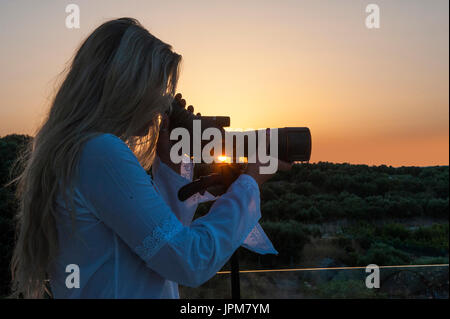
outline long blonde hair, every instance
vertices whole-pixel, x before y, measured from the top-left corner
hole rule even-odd
[[[19,201],[17,236],[16,243],[11,263],[12,281],[12,296],[30,298],[42,298],[45,294],[45,283],[47,279],[47,269],[58,252],[58,242],[54,204],[58,191],[69,189],[71,195],[74,190],[70,180],[76,172],[80,151],[87,140],[101,133],[111,133],[125,141],[135,153],[143,167],[147,169],[151,166],[158,136],[160,115],[169,109],[175,92],[178,79],[181,56],[173,52],[171,46],[154,37],[134,19],[122,18],[106,22],[98,27],[82,44],[76,53],[65,77],[52,102],[48,115],[26,151],[20,159],[21,173],[13,182],[17,182],[17,194]],[[73,217],[73,203],[69,195]]]

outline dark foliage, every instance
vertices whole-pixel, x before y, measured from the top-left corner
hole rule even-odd
[[[9,284],[11,279],[9,270],[10,262],[14,240],[14,232],[15,230],[14,219],[17,209],[17,202],[15,198],[15,189],[14,185],[8,186],[4,186],[15,177],[11,169],[19,153],[31,140],[29,136],[13,134],[0,138],[0,257],[0,296],[8,294]]]
[[[424,167],[399,167],[322,163],[295,165],[292,171],[279,173],[261,188],[262,225],[279,252],[279,256],[258,256],[245,250],[241,250],[242,262],[247,265],[273,267],[301,262],[303,247],[314,239],[328,237],[334,238],[335,247],[342,248],[347,254],[338,262],[350,265],[384,264],[404,264],[416,262],[442,262],[448,259],[449,170],[448,166]],[[0,233],[0,295],[7,295],[10,279],[9,265],[14,239],[14,218],[17,208],[13,186],[3,187],[11,178],[11,167],[21,149],[32,139],[28,136],[18,135],[8,135],[0,139]],[[208,213],[211,203],[200,205],[196,217]],[[428,225],[410,225],[413,220],[428,221]],[[335,233],[330,233],[325,226],[331,224],[335,226]]]

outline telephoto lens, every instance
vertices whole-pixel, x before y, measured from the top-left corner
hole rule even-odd
[[[229,159],[229,162],[218,163],[218,162],[208,164],[202,163],[195,165],[194,170],[194,182],[188,184],[179,189],[178,196],[179,200],[183,201],[197,193],[203,194],[206,191],[215,196],[219,196],[225,193],[231,183],[241,174],[245,171],[246,164],[237,162],[236,150],[237,146],[234,142],[233,136],[233,154],[226,154],[222,157]],[[306,127],[287,127],[278,129],[277,149],[278,153],[278,159],[288,162],[304,162],[310,160],[312,146],[310,130]],[[242,135],[239,139],[243,144],[244,154],[245,158],[249,156],[248,133],[238,131],[237,135]],[[256,135],[258,133],[250,131]]]
[[[287,127],[283,128],[271,129],[272,130],[277,130],[277,158],[287,162],[305,162],[310,160],[312,147],[311,134],[309,128],[305,127]],[[229,157],[231,162],[236,162],[240,155],[236,155],[237,150],[243,150],[243,156],[247,158],[255,151],[259,148],[257,139],[252,142],[250,142],[249,136],[257,137],[262,131],[253,131],[231,132],[232,131],[224,133],[234,137],[232,138],[234,139],[228,138],[229,141],[233,140],[233,153],[224,155]],[[249,143],[256,143],[255,147],[250,147]],[[231,148],[225,145],[225,142],[223,146],[227,147],[227,151],[231,151]]]

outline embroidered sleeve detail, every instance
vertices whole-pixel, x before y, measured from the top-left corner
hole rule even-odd
[[[256,253],[261,254],[278,254],[278,251],[274,248],[272,243],[265,233],[260,224],[257,224],[252,230],[247,237],[244,242],[242,246]]]
[[[174,216],[171,216],[159,225],[155,227],[152,233],[146,237],[144,239],[141,244],[135,248],[136,253],[143,259],[146,261],[150,259],[158,250],[174,236],[183,229],[182,224],[177,220],[173,220]]]
[[[248,240],[249,244],[255,244],[262,241],[263,239],[263,237],[261,233],[259,232],[257,227],[254,227],[250,233],[249,234],[246,240],[247,242]]]
[[[193,180],[194,168],[194,164],[188,157],[187,161],[183,160],[181,164],[180,173],[181,176],[189,181],[191,181]],[[187,157],[186,155],[183,156]]]

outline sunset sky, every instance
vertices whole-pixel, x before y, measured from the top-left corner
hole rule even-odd
[[[249,1],[126,1],[110,0],[46,1],[0,0],[0,136],[12,133],[25,133],[33,135],[47,110],[60,73],[82,40],[100,24],[110,19],[127,16],[136,18],[156,36],[173,46],[174,50],[183,56],[183,66],[178,90],[203,115],[229,115],[234,128],[252,128],[298,126],[309,126],[313,137],[312,161],[362,163],[372,165],[449,165],[449,2],[445,0],[422,1],[406,0],[384,1],[333,0]],[[67,29],[65,7],[71,3],[79,5],[81,13],[81,29]],[[380,29],[367,29],[365,8],[371,2],[380,6]]]

